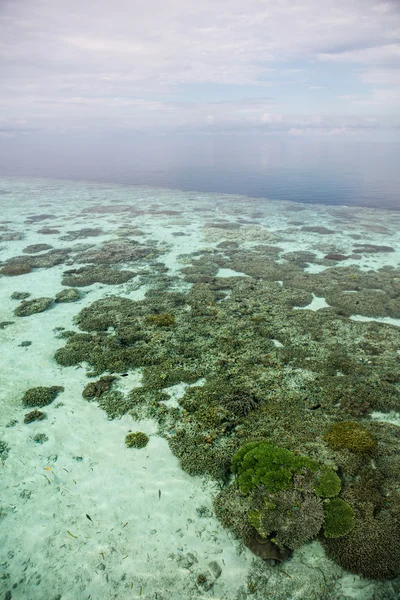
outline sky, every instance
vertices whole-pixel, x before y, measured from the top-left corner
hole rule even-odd
[[[288,136],[319,135],[342,136],[377,130],[400,131],[400,0],[20,0],[0,0],[0,136],[6,138],[28,136],[77,134],[91,136],[101,133],[211,133],[242,132],[281,133]]]

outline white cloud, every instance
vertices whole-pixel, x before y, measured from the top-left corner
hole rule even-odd
[[[2,78],[0,82],[0,108],[10,121],[25,118],[27,127],[54,130],[73,128],[137,128],[193,125],[208,122],[211,114],[214,123],[244,125],[257,122],[269,127],[284,124],[304,90],[327,90],[315,77],[307,80],[309,65],[337,65],[343,69],[356,62],[356,75],[364,85],[371,86],[371,95],[364,99],[373,107],[392,106],[398,96],[400,57],[400,7],[396,1],[355,0],[227,0],[192,2],[185,0],[147,0],[145,4],[130,0],[98,1],[65,0],[2,0],[0,11],[0,59],[2,66]],[[242,101],[212,102],[200,95],[187,101],[185,87],[222,85],[243,89]],[[268,86],[271,90],[270,98],[259,102],[247,100],[249,86],[261,88]],[[322,113],[327,114],[332,108],[318,93]],[[305,117],[303,127],[315,127],[316,123]],[[344,98],[336,103],[340,114]],[[289,85],[297,85],[296,90],[284,91]]]

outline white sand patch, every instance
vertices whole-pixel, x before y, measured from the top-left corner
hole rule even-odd
[[[275,339],[271,339],[272,343],[273,341],[274,346],[280,348],[278,347],[282,347],[284,346],[280,341]]]
[[[373,321],[400,327],[400,319],[397,319],[389,317],[368,317],[361,315],[351,315],[349,318],[352,320],[362,322],[371,322]]]
[[[249,276],[244,273],[233,270],[229,268],[220,268],[217,273],[216,276],[218,278],[239,277],[247,277]]]
[[[292,307],[296,310],[311,310],[316,311],[321,309],[330,307],[330,305],[326,303],[325,298],[321,297],[318,297],[313,294],[312,293],[313,299],[309,305],[302,307]]]
[[[371,419],[378,421],[384,422],[391,423],[400,427],[400,413],[398,412],[392,411],[388,413],[382,413],[378,411],[375,411],[370,414]]]

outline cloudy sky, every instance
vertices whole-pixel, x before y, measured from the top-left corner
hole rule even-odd
[[[107,132],[126,131],[174,131],[207,132],[252,130],[282,132],[287,135],[356,133],[368,129],[396,129],[400,124],[400,0],[11,0],[0,0],[0,133],[3,137],[21,135]]]

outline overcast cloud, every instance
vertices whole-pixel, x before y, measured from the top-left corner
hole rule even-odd
[[[366,129],[397,128],[400,124],[400,1],[367,0],[123,0],[0,0],[0,132],[4,137],[19,134],[150,130],[205,131],[241,130],[282,131],[293,136],[306,133],[353,134]]]

